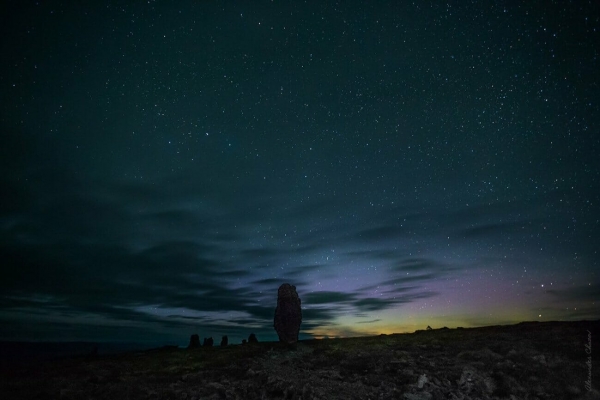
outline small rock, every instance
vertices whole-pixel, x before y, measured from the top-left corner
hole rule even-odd
[[[225,387],[221,384],[217,382],[211,382],[206,385],[207,389],[208,388],[214,389],[216,391],[221,395],[225,395],[226,389],[225,391]]]
[[[533,357],[533,360],[536,361],[545,366],[547,364],[546,361],[545,357],[542,353],[541,355],[537,355]]]
[[[197,334],[192,334],[190,338],[190,342],[189,343],[188,348],[196,348],[200,347],[199,335]]]
[[[513,357],[517,355],[518,354],[516,350],[515,349],[511,349],[507,354],[506,356],[509,357]]]
[[[464,388],[468,394],[474,385],[473,379],[476,374],[476,371],[471,367],[465,367],[463,370],[462,374],[458,382],[459,387]]]
[[[491,394],[495,391],[497,386],[493,378],[489,377],[486,377],[483,381],[487,392],[490,394]]]
[[[322,371],[319,371],[318,375],[322,378],[328,380],[337,380],[342,381],[343,379],[339,371],[335,370],[326,370]]]
[[[422,389],[424,385],[424,384],[428,382],[428,380],[425,374],[423,374],[419,376],[417,385],[419,389]]]

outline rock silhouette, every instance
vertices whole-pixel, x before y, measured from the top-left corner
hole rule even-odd
[[[285,283],[280,286],[278,290],[277,306],[275,312],[274,323],[274,327],[278,335],[280,342],[292,345],[298,341],[298,336],[302,320],[301,301],[297,293],[295,286]]]
[[[198,334],[192,334],[190,338],[190,342],[189,343],[188,348],[196,348],[200,347],[200,343],[199,336]]]
[[[224,347],[228,345],[228,337],[229,336],[225,335],[221,337],[223,338],[222,339],[220,345],[222,347]]]
[[[212,347],[214,343],[212,337],[208,337],[210,338],[204,338],[203,345],[203,347]]]
[[[249,336],[248,341],[248,343],[258,343],[258,341],[256,335],[253,333],[252,332]]]

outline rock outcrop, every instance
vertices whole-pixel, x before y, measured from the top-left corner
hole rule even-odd
[[[225,335],[221,337],[223,338],[222,339],[220,345],[222,347],[226,347],[228,344],[228,337],[229,336]]]
[[[248,341],[248,343],[258,343],[258,341],[256,335],[253,333],[252,332],[249,336]]]
[[[190,338],[190,342],[189,343],[188,348],[196,348],[200,347],[200,343],[199,336],[198,334],[192,334]]]
[[[211,337],[207,338],[204,338],[203,343],[203,347],[212,347],[214,343],[213,338]]]
[[[302,320],[301,301],[297,293],[295,286],[286,283],[281,285],[278,290],[277,306],[275,312],[274,323],[274,327],[278,335],[280,342],[290,345],[295,344],[298,340],[299,331]]]

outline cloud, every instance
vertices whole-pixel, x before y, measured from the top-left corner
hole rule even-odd
[[[312,292],[305,294],[303,300],[305,304],[328,304],[334,307],[338,303],[349,303],[355,301],[357,295],[350,293],[330,291],[318,291],[316,292]]]
[[[543,224],[543,220],[535,218],[532,218],[528,220],[511,222],[501,222],[483,223],[473,226],[461,229],[457,235],[465,239],[475,239],[479,240],[496,239],[504,235],[523,235],[527,234],[541,224]]]
[[[386,225],[373,228],[366,229],[359,231],[354,237],[360,241],[373,242],[378,242],[390,240],[407,235],[407,231],[405,227],[396,225]]]
[[[584,285],[573,287],[566,289],[560,290],[550,289],[545,292],[556,297],[560,301],[583,302],[588,303],[595,303],[600,302],[600,284],[593,283],[595,284]]]
[[[394,299],[370,298],[365,298],[354,301],[352,304],[360,312],[366,312],[379,311],[384,310],[390,308],[398,303],[398,301]]]
[[[247,202],[234,211],[199,191],[186,192],[183,188],[173,188],[188,181],[184,180],[158,187],[129,183],[96,185],[82,190],[77,185],[35,210],[29,236],[4,233],[9,241],[0,246],[0,256],[11,261],[18,268],[0,272],[1,285],[9,295],[60,297],[52,307],[61,307],[68,312],[102,316],[107,319],[125,321],[132,320],[163,324],[202,324],[209,328],[223,325],[206,317],[185,315],[177,311],[167,317],[138,311],[151,304],[163,309],[185,309],[196,313],[240,311],[248,317],[237,317],[236,324],[265,327],[265,333],[270,332],[278,287],[287,281],[297,286],[305,308],[303,327],[307,329],[334,325],[338,317],[379,311],[435,295],[432,291],[422,291],[421,286],[451,271],[451,267],[432,258],[407,256],[404,252],[376,246],[378,242],[403,236],[411,225],[429,217],[413,215],[403,227],[382,223],[366,229],[341,228],[338,221],[313,226],[301,214],[287,222],[309,227],[302,236],[284,235],[287,225],[272,224],[268,231],[272,236],[282,238],[281,242],[272,240],[261,248],[249,241],[248,232],[259,237],[267,231],[256,215],[236,220],[238,213],[253,213],[253,207],[264,208],[267,196]],[[332,262],[313,263],[315,256],[322,260],[324,253],[333,256],[339,263],[379,260],[389,273],[389,277],[383,281],[354,292],[333,291],[311,292],[311,274],[336,276]],[[2,300],[8,309],[26,305],[24,300]],[[382,298],[375,298],[367,292],[378,287]],[[229,227],[223,220],[236,221],[238,228]],[[291,217],[297,209],[279,212]],[[320,209],[324,214],[329,206],[325,200]],[[348,237],[355,238],[354,245],[348,249]]]
[[[441,274],[431,273],[427,273],[425,274],[405,276],[402,276],[390,279],[385,281],[385,285],[390,285],[399,286],[398,289],[404,289],[404,287],[398,285],[403,285],[408,283],[419,282],[432,281],[440,277]]]
[[[444,266],[430,259],[424,258],[412,258],[404,258],[397,262],[392,266],[393,270],[404,272],[408,272],[413,273],[418,272],[422,272],[434,270],[440,270],[444,269]]]
[[[326,264],[313,264],[311,265],[301,265],[293,267],[289,270],[285,272],[285,276],[291,278],[295,278],[300,276],[309,274],[318,270],[326,268]]]
[[[388,295],[388,297],[374,298],[372,297],[359,299],[352,303],[355,308],[360,312],[366,313],[374,311],[381,311],[402,304],[410,303],[418,300],[430,298],[437,296],[440,293],[433,291],[419,291],[412,293],[405,293],[407,292],[401,289],[399,293],[392,290],[384,292]]]
[[[2,299],[3,307],[14,308],[33,303],[40,307],[54,307],[58,305],[84,312],[96,313],[119,318],[139,318],[138,314],[125,309],[136,304],[159,304],[165,307],[188,307],[192,309],[207,311],[221,311],[248,308],[249,313],[256,313],[256,309],[248,305],[261,298],[250,287],[238,288],[231,287],[230,280],[235,271],[217,268],[215,262],[202,258],[211,247],[188,242],[167,242],[139,252],[129,251],[121,247],[99,245],[75,246],[70,247],[41,245],[0,246],[0,256],[12,267],[0,270],[0,286],[6,295]],[[42,303],[39,299],[53,299]]]
[[[367,250],[355,250],[347,251],[345,254],[348,258],[353,259],[363,259],[378,260],[389,261],[398,259],[399,255],[398,251],[387,249],[369,249]]]
[[[313,327],[319,327],[328,325],[332,323],[336,318],[336,313],[333,309],[327,308],[303,308],[302,311],[303,318],[302,323],[302,329],[307,329]]]
[[[346,311],[340,311],[342,306],[353,307],[357,313],[385,309],[394,305],[406,303],[420,299],[432,297],[438,294],[436,292],[426,291],[419,292],[420,286],[402,287],[389,287],[394,285],[394,282],[380,284],[361,288],[358,293],[352,293],[329,291],[324,291],[308,293],[304,295],[303,304],[308,306],[313,305],[326,305],[337,314],[342,314]],[[379,293],[384,293],[390,295],[383,298],[361,297],[359,292],[369,292],[376,288],[381,289]],[[391,288],[386,290],[383,288]]]

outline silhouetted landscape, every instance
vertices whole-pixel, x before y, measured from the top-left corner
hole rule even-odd
[[[464,329],[426,329],[407,334],[397,334],[350,338],[302,340],[291,346],[283,342],[259,342],[221,346],[201,346],[194,348],[162,347],[141,351],[131,351],[113,355],[89,354],[51,360],[2,363],[0,391],[5,399],[317,399],[596,399],[600,393],[592,386],[598,382],[598,372],[587,365],[593,350],[597,346],[600,321],[580,321],[576,322],[526,322],[508,326],[494,326]]]
[[[134,343],[108,343],[104,342],[100,343],[92,342],[28,342],[0,341],[0,363],[26,363],[53,360],[64,358],[94,354],[103,355],[110,355],[122,353],[129,351],[150,349],[156,347],[148,344]]]

